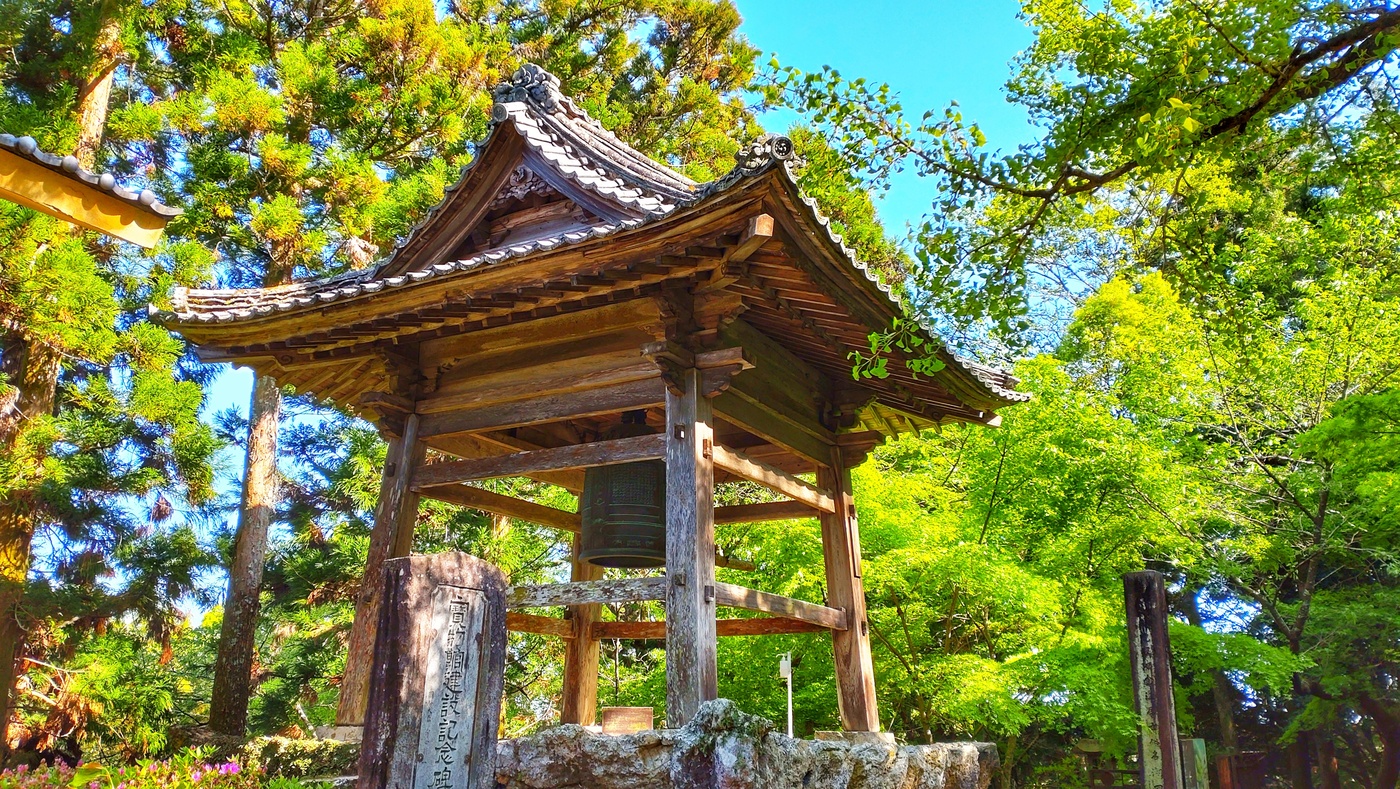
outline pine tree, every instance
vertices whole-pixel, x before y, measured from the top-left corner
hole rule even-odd
[[[201,277],[210,260],[189,246],[170,245],[149,257],[9,203],[0,203],[0,307],[5,317],[0,363],[5,378],[0,397],[0,546],[0,687],[12,691],[18,657],[39,657],[60,628],[71,636],[130,611],[142,617],[156,640],[166,640],[176,601],[191,589],[193,568],[207,562],[183,523],[169,522],[169,496],[198,503],[210,496],[209,459],[217,443],[197,418],[203,395],[198,382],[177,374],[182,347],[170,334],[144,321],[145,307],[152,294]],[[123,0],[80,2],[0,3],[0,14],[13,23],[0,40],[6,89],[0,97],[0,129],[35,136],[45,150],[74,152],[83,166],[105,168],[133,125],[127,98],[116,95],[131,72],[148,57],[142,38],[162,18],[159,10]],[[43,566],[34,569],[33,542],[38,534],[46,534]],[[99,584],[97,580],[115,574],[126,583]],[[109,135],[112,124],[128,127]]]

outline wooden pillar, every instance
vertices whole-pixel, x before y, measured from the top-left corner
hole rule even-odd
[[[818,468],[817,486],[830,491],[835,502],[835,512],[820,514],[828,600],[827,605],[846,611],[848,627],[845,631],[832,631],[840,716],[843,729],[855,732],[875,732],[880,730],[865,597],[861,577],[859,532],[849,470],[845,466],[839,449],[833,449],[831,466]]]
[[[1172,683],[1171,654],[1167,631],[1167,602],[1163,577],[1154,570],[1125,574],[1124,583],[1134,704],[1140,719],[1139,757],[1143,789],[1183,789],[1183,775],[1176,723]]]
[[[692,368],[678,374],[680,394],[668,391],[666,398],[667,475],[666,538],[667,593],[666,598],[667,700],[667,725],[672,728],[682,727],[694,717],[703,702],[717,698],[714,510],[713,505],[713,433],[711,403],[701,392],[701,372]]]
[[[380,497],[369,547],[366,567],[357,597],[355,617],[348,646],[346,667],[342,681],[336,719],[337,725],[354,726],[363,724],[368,694],[374,646],[384,587],[383,568],[387,559],[407,556],[410,552],[418,513],[419,495],[408,487],[414,472],[422,463],[426,447],[418,438],[419,416],[413,413],[406,420],[403,434],[390,440],[381,487]]]
[[[597,697],[600,642],[591,637],[592,624],[600,619],[601,604],[571,605],[568,610],[575,637],[566,640],[566,648],[561,715],[561,723],[592,725],[595,721]],[[572,550],[572,581],[593,581],[603,579],[604,569],[579,559],[580,537],[575,535]]]

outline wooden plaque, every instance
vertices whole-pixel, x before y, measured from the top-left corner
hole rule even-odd
[[[606,735],[623,735],[654,729],[654,712],[652,707],[603,707],[602,712],[602,733]]]
[[[375,644],[374,663],[359,772],[360,789],[484,789],[495,786],[495,743],[502,700],[506,630],[506,579],[498,567],[462,553],[446,553],[389,560],[385,567],[385,597]]]

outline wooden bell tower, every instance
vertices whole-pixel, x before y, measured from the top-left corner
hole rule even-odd
[[[886,329],[901,307],[852,255],[794,183],[791,142],[771,135],[741,149],[732,173],[701,185],[626,146],[560,93],[554,76],[528,65],[497,89],[492,131],[461,179],[410,237],[374,269],[279,288],[176,291],[173,310],[156,316],[197,344],[204,359],[240,363],[373,420],[391,444],[342,690],[339,723],[362,722],[384,560],[409,553],[420,496],[554,527],[575,535],[571,582],[511,589],[509,627],[568,640],[563,722],[593,723],[600,639],[666,638],[668,725],[683,726],[716,693],[716,638],[729,635],[831,631],[842,724],[849,731],[879,731],[850,469],[887,437],[951,421],[997,424],[997,408],[1024,399],[1008,375],[937,351],[945,368],[933,376],[914,376],[897,356],[887,378],[852,381],[849,352],[868,348],[868,334]],[[605,581],[601,569],[578,560],[579,514],[494,494],[472,482],[521,475],[580,493],[585,468],[647,460],[665,460],[665,573]],[[806,602],[715,580],[717,526],[804,517],[820,519],[828,599]],[[714,485],[730,480],[752,480],[777,494],[771,503],[714,507]],[[665,622],[603,622],[601,605],[638,599],[664,602]],[[645,414],[646,435],[607,439],[624,414]]]

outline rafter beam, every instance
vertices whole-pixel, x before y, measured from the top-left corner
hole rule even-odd
[[[500,494],[481,488],[464,485],[445,485],[426,488],[422,495],[441,501],[493,514],[501,515],[574,533],[581,532],[581,519],[579,514]]]
[[[831,493],[784,471],[752,459],[740,452],[716,444],[713,448],[714,465],[718,468],[762,485],[822,512],[834,512],[835,505]]]
[[[494,457],[473,459],[431,464],[421,467],[413,477],[413,489],[418,490],[476,480],[549,471],[557,471],[665,458],[665,435],[659,434],[522,452]]]

